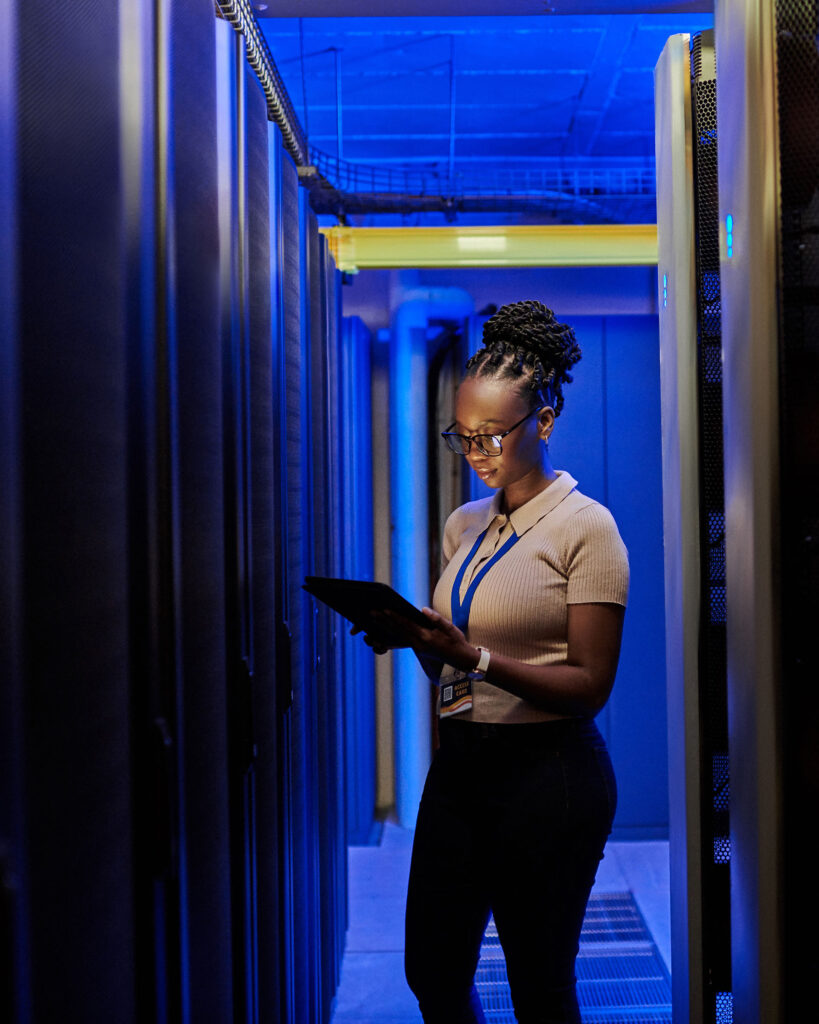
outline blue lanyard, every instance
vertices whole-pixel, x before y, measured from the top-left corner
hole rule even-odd
[[[512,536],[508,539],[470,583],[463,601],[460,600],[461,587],[465,573],[476,554],[489,529],[480,534],[458,572],[452,588],[451,599],[452,622],[465,633],[468,625],[472,601],[476,590],[483,578],[490,569],[519,539],[513,528]]]

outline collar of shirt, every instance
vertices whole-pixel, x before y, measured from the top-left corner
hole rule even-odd
[[[567,471],[556,471],[557,478],[527,502],[512,512],[508,517],[518,537],[522,536],[553,509],[577,487],[577,482]],[[488,527],[496,517],[506,518],[501,509],[503,493],[500,489],[495,494],[486,511],[486,517],[478,532]]]

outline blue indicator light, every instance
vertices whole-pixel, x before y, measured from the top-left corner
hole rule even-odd
[[[667,274],[663,274],[663,307],[666,308],[667,306],[668,282]]]
[[[729,213],[726,217],[726,239],[727,257],[730,258],[733,256],[733,217]]]
[[[726,219],[726,227],[728,232],[732,234],[733,228],[733,217],[729,214]]]

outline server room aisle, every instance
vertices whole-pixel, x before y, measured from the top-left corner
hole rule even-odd
[[[598,1024],[607,1021],[671,1022],[668,842],[610,842],[600,868],[585,922],[578,965],[579,990],[585,1023]],[[413,832],[386,822],[379,845],[349,848],[349,929],[332,1024],[420,1024],[421,1016],[403,974],[403,911]],[[514,1024],[500,953],[491,925],[483,947],[477,980],[490,1024]]]

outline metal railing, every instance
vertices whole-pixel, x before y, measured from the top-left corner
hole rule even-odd
[[[269,117],[282,131],[285,147],[298,167],[308,164],[309,150],[307,140],[263,34],[248,0],[214,0],[217,14],[229,22],[244,39],[248,62],[258,78],[266,97]]]
[[[540,167],[524,164],[502,170],[497,168],[474,172],[443,173],[433,168],[418,169],[359,165],[310,147],[251,6],[249,0],[214,0],[217,14],[229,22],[243,38],[249,64],[257,75],[266,97],[269,118],[280,127],[285,147],[299,169],[299,179],[310,191],[314,209],[343,216],[345,212],[439,210],[451,216],[455,211],[521,209],[527,207],[565,209],[572,206],[593,217],[607,219],[605,205],[627,209],[628,202],[650,201],[655,194],[655,173],[653,163],[635,167]]]
[[[606,168],[533,166],[491,170],[471,174],[460,171],[450,183],[449,175],[433,169],[411,169],[384,165],[380,167],[361,165],[312,149],[311,162],[318,174],[329,182],[339,193],[374,194],[378,193],[458,198],[466,196],[539,195],[558,195],[582,197],[622,197],[655,196],[656,178],[653,164],[637,167]]]

